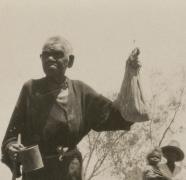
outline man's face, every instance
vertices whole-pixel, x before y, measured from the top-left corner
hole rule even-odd
[[[43,69],[46,75],[49,76],[61,76],[65,75],[66,70],[68,66],[69,60],[69,56],[65,53],[63,48],[58,44],[53,44],[53,45],[46,47],[43,51],[41,55]]]

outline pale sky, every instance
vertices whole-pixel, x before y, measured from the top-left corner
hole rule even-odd
[[[165,76],[169,76],[183,67],[186,68],[186,4],[185,0],[50,0],[20,0],[16,1],[10,0],[0,0],[0,44],[1,54],[0,79],[1,83],[0,94],[0,103],[1,111],[0,113],[1,125],[0,141],[1,141],[21,87],[26,80],[43,76],[39,55],[43,44],[48,37],[55,35],[59,35],[63,36],[70,41],[74,49],[76,60],[73,69],[69,70],[69,77],[82,80],[100,92],[104,94],[111,92],[119,91],[120,86],[124,72],[125,61],[132,49],[136,46],[140,47],[141,51],[141,59],[143,66],[142,76],[145,80],[145,84],[148,89],[148,75],[154,70],[163,71]]]

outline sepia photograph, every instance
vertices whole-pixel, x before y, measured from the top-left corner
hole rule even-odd
[[[5,0],[0,0],[0,44],[1,54],[0,79],[1,83],[0,94],[0,142],[1,148],[0,179],[7,180],[185,180],[186,174],[186,39],[186,2],[182,0],[47,0],[21,0],[17,1]]]

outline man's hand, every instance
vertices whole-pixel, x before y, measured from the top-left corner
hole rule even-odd
[[[20,162],[19,152],[24,149],[24,146],[21,144],[16,143],[12,143],[7,146],[8,152],[8,154],[11,160],[13,161]]]
[[[131,67],[136,69],[140,67],[141,67],[141,63],[139,62],[138,57],[140,53],[140,52],[139,48],[135,48],[131,53],[128,59],[128,63]]]

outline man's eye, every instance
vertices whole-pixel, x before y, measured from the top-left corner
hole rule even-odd
[[[49,53],[47,52],[43,52],[42,55],[43,58],[45,58],[49,57]]]
[[[51,56],[52,57],[55,59],[58,59],[64,57],[64,53],[62,52],[43,52],[42,56],[43,58],[47,58]]]
[[[55,53],[54,52],[53,57],[58,59],[63,57],[65,55],[62,53]]]

